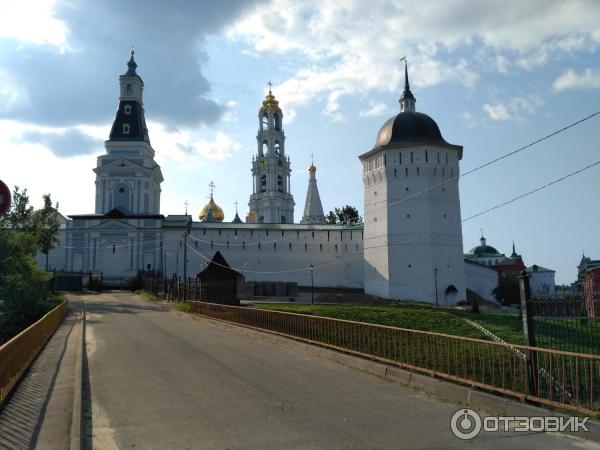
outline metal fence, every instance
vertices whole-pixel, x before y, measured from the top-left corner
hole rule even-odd
[[[243,307],[228,306],[201,302],[189,302],[192,312],[205,316],[263,330],[416,371],[490,391],[543,404],[574,410],[593,415],[600,413],[600,357],[596,356],[517,345],[512,345],[436,333],[321,317]]]
[[[66,313],[67,306],[67,302],[63,302],[45,315],[39,320],[5,343],[0,348],[0,406],[2,406],[30,364],[61,323]]]
[[[527,315],[530,319],[530,345],[567,351],[600,355],[600,293],[586,295],[582,293],[578,295],[557,296],[527,299],[526,308]]]
[[[158,297],[161,297],[168,301],[197,301],[201,299],[201,284],[199,278],[189,278],[185,279],[174,275],[170,278],[165,278],[159,273],[145,273],[140,275],[141,277],[142,289],[147,292]]]

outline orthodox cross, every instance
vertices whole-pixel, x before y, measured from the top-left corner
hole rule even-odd
[[[268,83],[269,88],[269,92],[271,95],[272,84],[270,80]]]
[[[314,153],[312,153],[310,154],[311,158],[311,165],[314,165]]]
[[[238,203],[237,199],[234,203],[236,210],[236,215],[238,212]]]
[[[210,192],[210,198],[214,197],[213,196],[213,192],[214,192],[215,185],[213,181],[212,180],[209,184]]]
[[[185,215],[189,214],[188,213],[188,209],[189,203],[187,200],[184,202],[185,208]]]

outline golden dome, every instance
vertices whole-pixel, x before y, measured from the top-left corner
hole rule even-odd
[[[315,173],[317,169],[316,168],[313,163],[312,165],[311,163],[311,165],[308,170],[311,173]]]
[[[215,221],[222,222],[224,219],[224,213],[222,209],[215,203],[213,198],[211,194],[210,200],[201,210],[198,217],[203,222],[210,208],[211,213]]]
[[[269,88],[269,92],[262,104],[261,111],[262,112],[270,108],[280,109],[278,105],[279,102],[275,98],[270,89]]]

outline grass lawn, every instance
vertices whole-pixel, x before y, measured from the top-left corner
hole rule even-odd
[[[416,304],[391,306],[329,305],[281,304],[260,304],[257,308],[323,316],[334,318],[392,326],[489,340],[487,336],[467,323],[462,319],[467,318],[477,322],[504,340],[510,343],[523,344],[522,323],[519,315],[483,312],[478,315],[465,310],[444,308],[437,309],[429,306]]]

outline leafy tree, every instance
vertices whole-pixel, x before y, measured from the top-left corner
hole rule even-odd
[[[34,258],[37,251],[37,244],[34,236],[29,232],[1,229],[0,234],[0,301],[4,314],[2,328],[0,332],[0,340],[10,337],[35,321],[49,309],[47,302],[49,275],[38,268]]]
[[[13,191],[10,208],[3,217],[0,218],[0,226],[4,228],[5,227],[26,231],[30,231],[32,227],[32,223],[33,207],[29,205],[29,197],[25,188],[22,192],[19,187],[15,186]]]
[[[349,205],[347,205],[341,208],[334,208],[334,211],[330,211],[326,217],[326,224],[334,224],[351,225],[360,224],[363,222],[363,218],[359,214],[358,210],[356,208]]]
[[[39,250],[45,255],[45,270],[48,271],[48,263],[49,251],[54,248],[56,243],[58,242],[57,237],[58,231],[60,224],[57,215],[57,210],[52,205],[50,194],[46,194],[43,196],[44,202],[44,207],[33,214],[33,228],[36,235]]]

